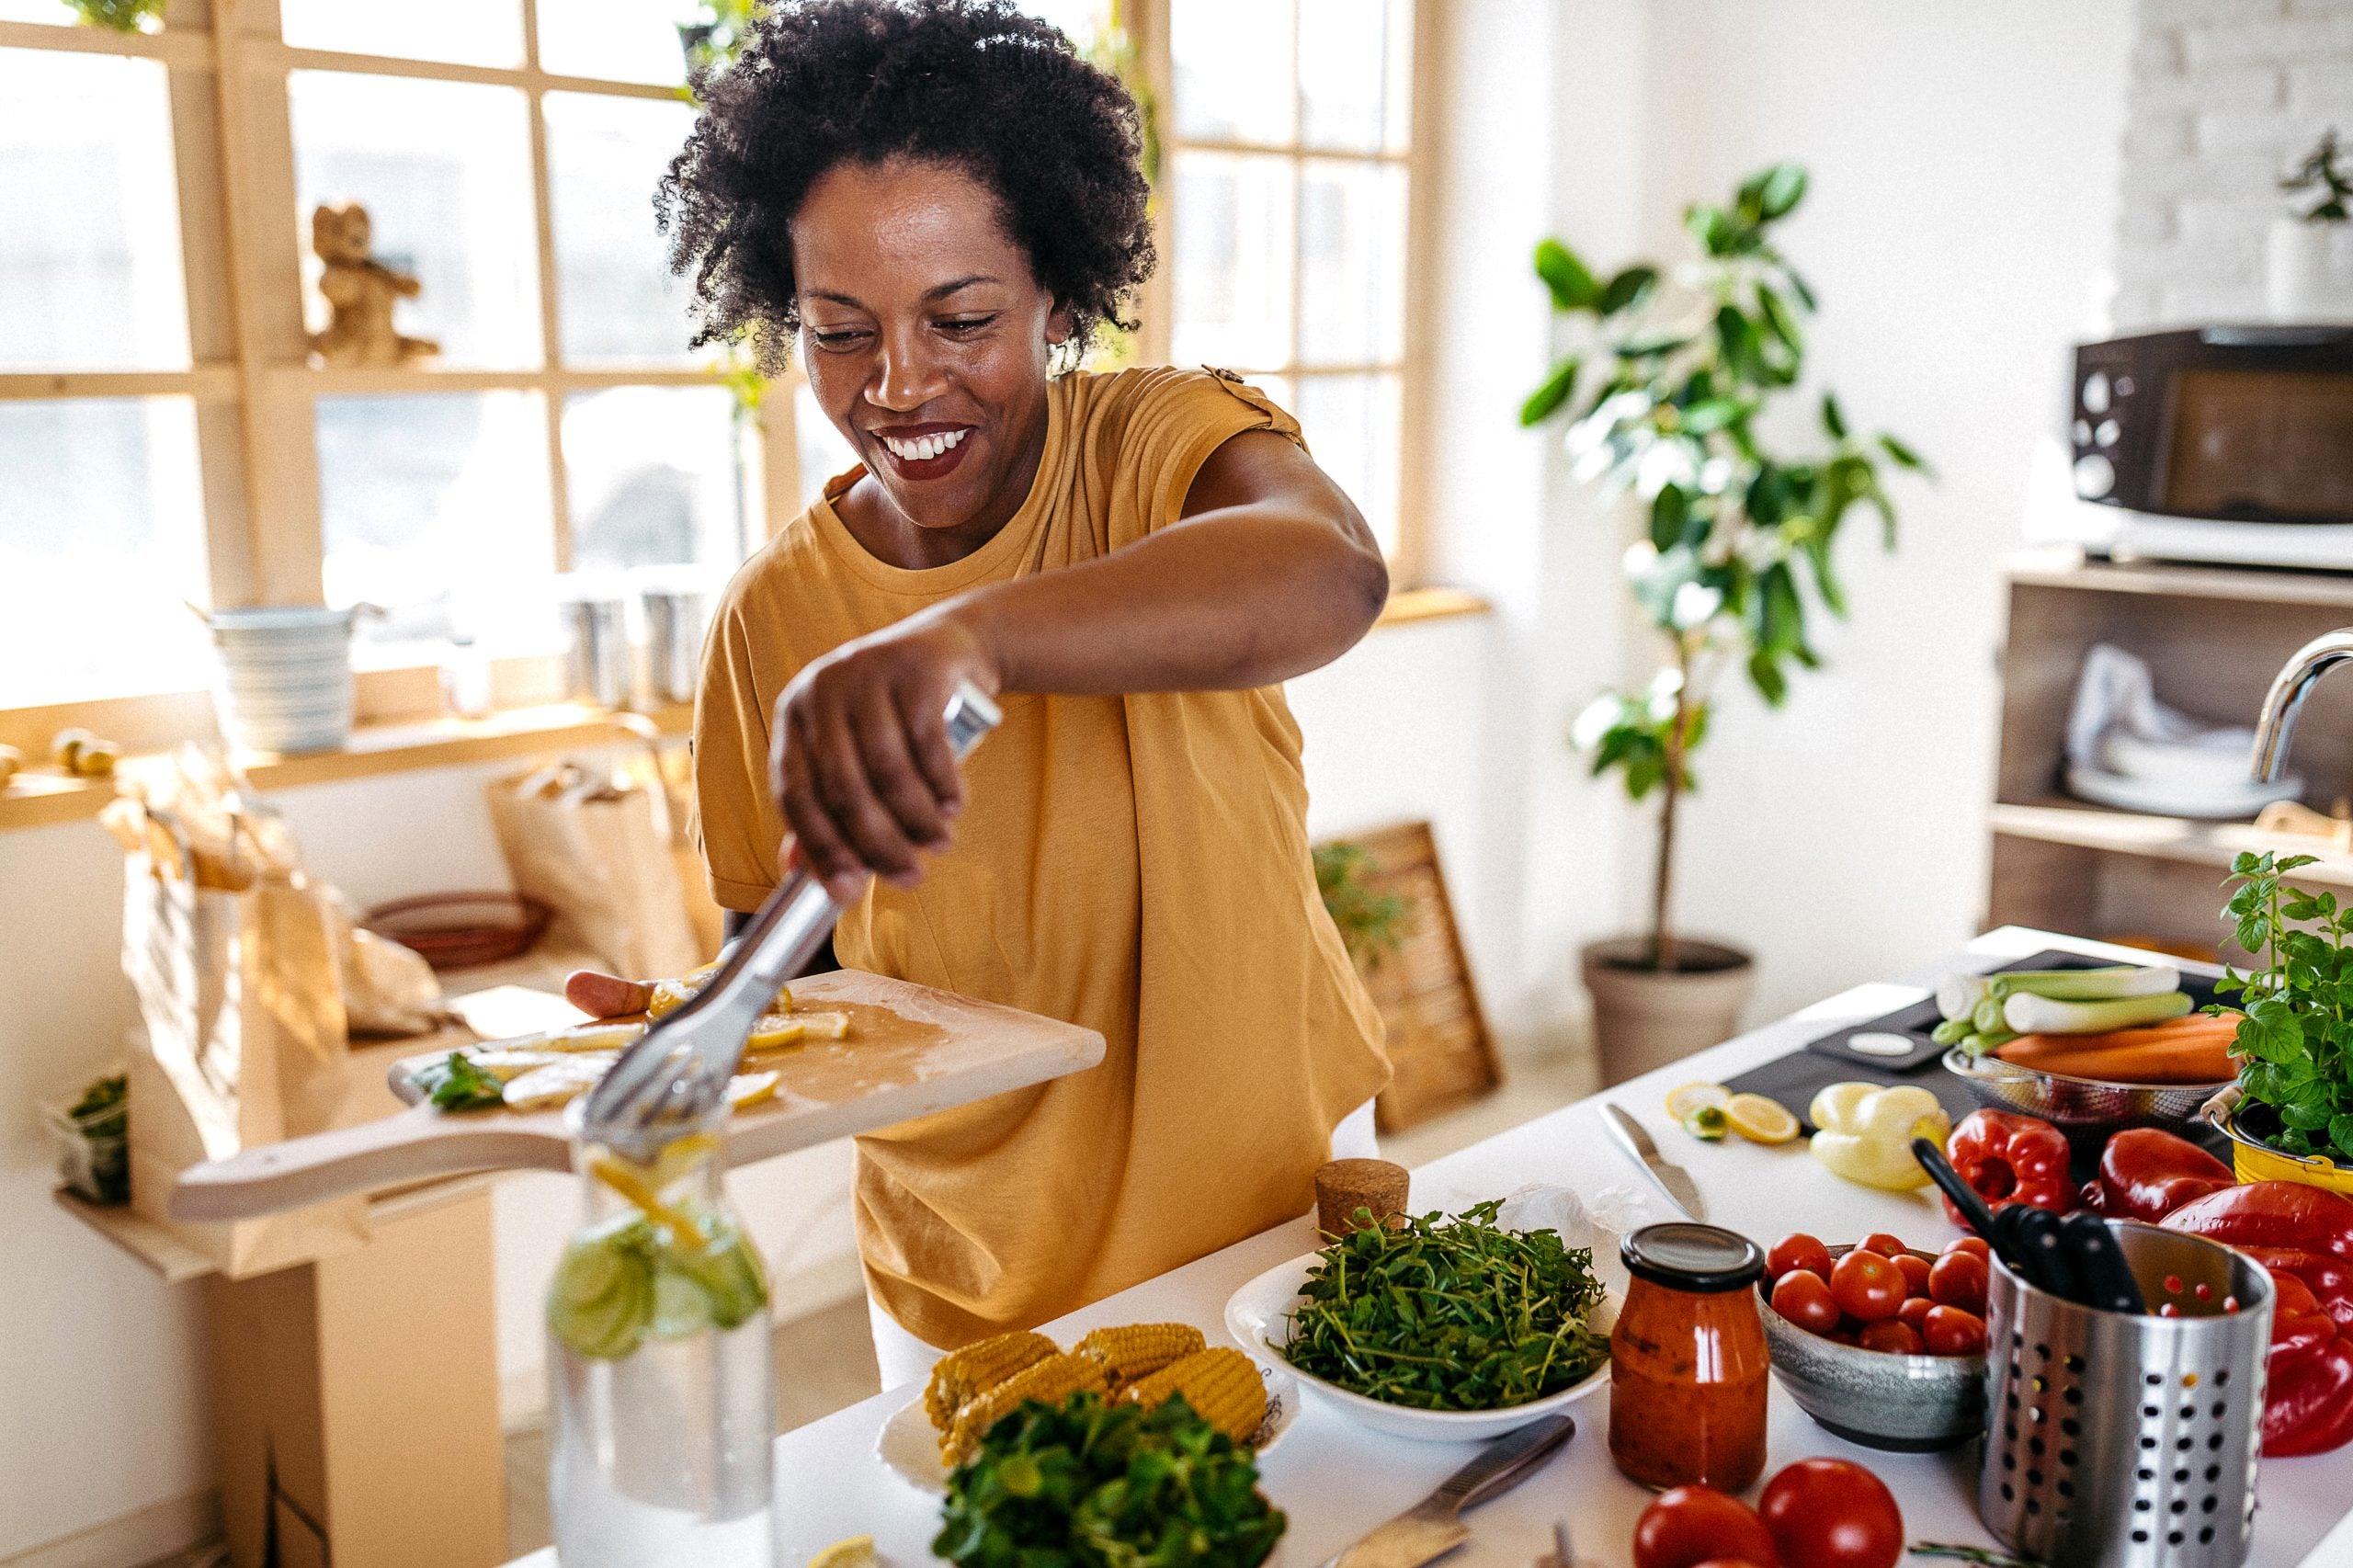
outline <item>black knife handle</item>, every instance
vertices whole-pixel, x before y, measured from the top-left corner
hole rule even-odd
[[[1458,1513],[1506,1493],[1540,1467],[1573,1437],[1576,1429],[1574,1417],[1563,1415],[1533,1422],[1493,1442],[1444,1483],[1431,1501],[1445,1500]]]
[[[2061,1230],[2085,1286],[2084,1301],[2094,1308],[2139,1315],[2146,1312],[2144,1297],[2113,1232],[2100,1216],[2086,1211],[2069,1215],[2061,1221]]]
[[[2017,1244],[2030,1264],[2030,1269],[2018,1270],[2046,1293],[2072,1301],[2084,1302],[2087,1295],[2060,1227],[2059,1217],[2050,1210],[2018,1202],[2004,1211],[2018,1215],[2012,1222]]]

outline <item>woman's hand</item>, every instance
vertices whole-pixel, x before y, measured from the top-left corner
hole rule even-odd
[[[803,668],[778,699],[771,766],[779,801],[797,850],[839,903],[855,901],[870,874],[904,888],[919,879],[918,854],[944,851],[963,797],[957,765],[948,742],[943,717],[955,688],[965,679],[994,696],[1002,683],[996,659],[951,601],[838,649]]]

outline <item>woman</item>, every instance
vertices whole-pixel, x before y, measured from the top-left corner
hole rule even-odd
[[[745,335],[773,361],[797,338],[815,397],[862,460],[737,573],[707,643],[695,735],[701,847],[720,903],[755,910],[795,843],[846,910],[835,937],[842,962],[1086,1025],[1108,1043],[1098,1069],[858,1139],[856,1218],[887,1385],[917,1376],[937,1350],[1054,1316],[1305,1210],[1335,1128],[1386,1081],[1376,1019],[1317,897],[1306,839],[1299,737],[1278,685],[1347,650],[1374,621],[1388,585],[1381,557],[1357,509],[1307,456],[1290,416],[1222,371],[1070,370],[1098,325],[1117,322],[1153,264],[1134,104],[1112,78],[1075,59],[1063,35],[1002,0],[807,0],[769,13],[739,63],[709,85],[709,106],[662,191],[680,268],[693,267],[705,339]],[[1006,721],[958,773],[938,722],[949,692],[964,679],[999,697]]]

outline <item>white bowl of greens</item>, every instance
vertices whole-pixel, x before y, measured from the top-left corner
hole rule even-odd
[[[1568,1246],[1550,1229],[1516,1233],[1495,1224],[1497,1204],[1485,1202],[1455,1216],[1424,1215],[1393,1233],[1364,1232],[1268,1269],[1236,1290],[1224,1310],[1225,1327],[1245,1350],[1295,1376],[1306,1395],[1375,1430],[1420,1440],[1470,1440],[1490,1438],[1555,1413],[1608,1383],[1609,1334],[1620,1300],[1595,1274],[1587,1249]],[[1475,1356],[1464,1347],[1474,1335],[1493,1347]]]

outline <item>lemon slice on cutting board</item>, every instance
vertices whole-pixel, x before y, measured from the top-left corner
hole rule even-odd
[[[820,1551],[809,1562],[808,1568],[866,1568],[879,1560],[871,1535],[858,1535],[838,1541]]]
[[[1746,1093],[1732,1096],[1722,1108],[1732,1130],[1749,1141],[1769,1145],[1783,1144],[1796,1139],[1801,1127],[1797,1118],[1782,1105],[1762,1095]]]
[[[748,1074],[739,1074],[731,1077],[726,1093],[726,1097],[731,1109],[738,1109],[774,1097],[782,1074],[772,1070]]]
[[[1665,1107],[1670,1116],[1679,1122],[1688,1122],[1695,1113],[1708,1109],[1722,1110],[1733,1099],[1731,1092],[1720,1085],[1711,1083],[1691,1083],[1672,1091],[1665,1098]]]

